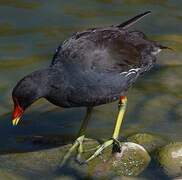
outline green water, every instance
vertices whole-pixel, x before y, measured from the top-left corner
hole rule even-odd
[[[23,118],[23,120],[18,127],[12,127],[11,122],[11,113],[13,106],[11,98],[11,92],[17,81],[27,74],[37,69],[48,66],[51,60],[57,46],[65,39],[74,32],[87,28],[117,24],[139,13],[147,10],[151,10],[152,14],[133,27],[146,33],[149,38],[159,41],[165,45],[174,49],[174,51],[164,51],[158,57],[158,64],[152,71],[141,77],[128,93],[128,108],[122,128],[121,136],[125,136],[137,132],[152,132],[168,138],[172,141],[180,141],[182,138],[181,128],[182,129],[182,60],[182,1],[176,0],[115,0],[60,0],[51,1],[43,0],[32,1],[18,0],[0,0],[0,95],[0,151],[2,154],[15,152],[34,151],[45,148],[49,148],[59,145],[50,139],[59,139],[64,138],[64,143],[68,142],[76,135],[85,112],[85,108],[66,109],[55,107],[44,100],[40,100],[28,109]],[[109,138],[112,134],[115,118],[117,111],[117,103],[112,103],[95,108],[87,132],[88,137],[98,137]],[[29,138],[24,137],[42,136],[50,140],[36,143]],[[27,139],[22,141],[21,139]]]

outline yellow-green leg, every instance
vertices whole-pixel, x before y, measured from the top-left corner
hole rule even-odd
[[[64,156],[62,161],[61,164],[62,167],[65,163],[71,156],[74,151],[77,150],[77,160],[80,161],[81,157],[82,152],[83,154],[83,141],[85,137],[85,131],[88,124],[89,120],[91,116],[92,109],[93,109],[92,107],[88,107],[87,110],[86,114],[81,124],[81,128],[80,129],[77,137],[78,137],[75,141],[72,146]]]
[[[96,157],[107,147],[111,145],[117,145],[120,149],[120,144],[118,140],[117,140],[119,135],[120,129],[124,115],[126,109],[127,99],[125,96],[121,96],[119,102],[118,108],[119,108],[118,116],[117,117],[115,126],[113,134],[111,139],[103,143],[102,145],[98,146],[97,150],[96,151],[91,157],[86,160],[86,162],[88,162]]]

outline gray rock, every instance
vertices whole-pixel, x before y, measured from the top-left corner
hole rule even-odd
[[[139,174],[146,168],[150,161],[150,157],[145,149],[141,146],[137,144],[133,143],[121,143],[121,152],[112,154],[111,155],[112,147],[107,148],[103,153],[103,154],[93,160],[87,165],[81,165],[78,163],[76,163],[74,155],[65,166],[61,168],[60,167],[61,160],[68,149],[71,145],[70,144],[65,146],[32,152],[1,155],[0,158],[1,164],[0,162],[0,179],[6,179],[1,177],[9,177],[9,179],[16,177],[19,177],[16,179],[25,179],[29,178],[44,179],[77,179],[93,177],[97,178],[104,177],[129,176],[135,176]],[[95,150],[87,151],[96,147],[99,143],[94,140],[87,139],[84,143],[84,147],[85,153],[83,154],[84,158],[88,158]]]
[[[128,137],[127,140],[129,142],[133,142],[139,144],[145,148],[148,152],[148,153],[152,153],[156,150],[162,147],[168,143],[169,142],[165,139],[159,136],[147,133],[139,133]]]
[[[146,180],[146,179],[139,177],[129,177],[123,176],[120,176],[112,178],[112,180]]]
[[[96,177],[121,176],[136,176],[140,174],[148,165],[150,161],[150,157],[147,152],[143,147],[139,145],[134,143],[130,143],[126,142],[127,143],[121,143],[121,152],[115,153],[111,156],[102,156],[100,160],[93,166],[91,170],[92,174]],[[108,153],[106,151],[105,155]]]
[[[158,154],[158,160],[163,169],[166,174],[172,177],[175,177],[182,176],[182,142],[174,142],[176,143],[171,143],[162,148],[161,149]]]
[[[23,178],[14,172],[10,171],[11,170],[6,170],[0,169],[0,179],[3,180],[21,180],[25,179]]]

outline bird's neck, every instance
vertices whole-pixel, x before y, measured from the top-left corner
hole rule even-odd
[[[59,69],[54,68],[50,68],[45,71],[47,72],[44,72],[43,71],[43,76],[47,77],[46,78],[46,82],[45,85],[42,86],[47,89],[46,90],[44,93],[45,94],[44,97],[50,102],[58,106],[66,106],[68,105],[64,104],[65,100],[65,94],[66,88],[67,86],[65,82],[69,82],[68,81],[67,77],[68,78],[65,73],[64,73]],[[45,73],[47,74],[45,75],[44,73]]]
[[[37,99],[43,97],[47,97],[45,96],[49,95],[51,89],[51,85],[53,82],[53,81],[55,78],[56,71],[55,71],[51,68],[46,68],[48,69],[43,69],[35,71],[29,75],[27,77],[31,79],[32,83],[32,87],[35,88],[36,88],[36,93]]]

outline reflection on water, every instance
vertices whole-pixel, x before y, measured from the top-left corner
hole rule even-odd
[[[122,137],[135,132],[153,132],[169,138],[174,141],[181,140],[182,136],[181,131],[182,125],[181,121],[182,115],[182,93],[181,95],[182,83],[181,79],[182,75],[182,31],[181,27],[182,19],[181,9],[182,3],[176,0],[172,1],[162,0],[158,1],[136,0],[123,1],[115,0],[98,0],[54,1],[54,2],[39,0],[35,2],[31,2],[19,0],[13,1],[8,1],[0,0],[0,14],[1,18],[0,23],[0,98],[0,152],[5,153],[19,151],[31,151],[44,148],[49,148],[59,144],[66,139],[69,141],[75,136],[79,128],[80,121],[83,117],[85,112],[84,108],[68,109],[58,108],[42,100],[33,105],[26,113],[19,127],[12,127],[10,121],[11,117],[10,112],[12,108],[11,91],[18,80],[28,73],[48,65],[58,44],[71,34],[82,29],[98,26],[104,26],[119,23],[141,11],[152,10],[153,14],[136,25],[135,28],[143,30],[149,37],[159,41],[175,50],[171,51],[162,52],[158,59],[158,66],[149,73],[140,79],[136,84],[129,92],[128,96],[129,100],[127,114],[122,129]],[[105,138],[111,136],[117,109],[117,103],[113,103],[95,108],[87,132],[88,136],[93,137],[101,137]]]

